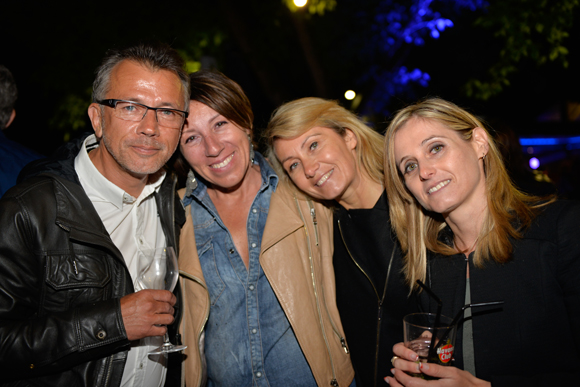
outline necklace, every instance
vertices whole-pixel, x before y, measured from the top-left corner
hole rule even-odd
[[[469,254],[473,251],[478,241],[479,237],[480,236],[478,236],[470,248],[471,249],[465,250],[460,250],[456,242],[454,241],[455,248],[459,251],[458,252],[468,255]]]

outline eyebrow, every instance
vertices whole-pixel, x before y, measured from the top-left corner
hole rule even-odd
[[[432,135],[423,140],[420,145],[423,146],[428,142],[436,138],[446,138],[445,136],[439,135]],[[411,156],[405,156],[396,164],[400,167],[403,162]]]
[[[320,135],[320,133],[316,132],[310,135],[311,136],[306,137],[302,144],[301,143],[300,149],[303,149],[306,142],[312,137]],[[289,156],[283,160],[281,160],[281,164],[283,165],[284,163],[290,159],[294,158],[296,156],[290,155],[292,156]]]

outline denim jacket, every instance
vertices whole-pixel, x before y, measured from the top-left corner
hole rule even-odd
[[[332,266],[332,212],[319,203],[308,200],[298,193],[286,183],[281,182],[271,197],[270,206],[260,249],[260,264],[293,330],[318,386],[349,386],[354,376],[348,348],[336,305],[334,274]],[[195,235],[190,208],[186,208],[186,221],[180,237],[180,269],[185,309],[181,329],[184,344],[189,345],[185,352],[184,372],[186,386],[201,386],[204,382],[204,352],[203,333],[209,313],[211,301],[196,248]],[[180,190],[180,196],[185,195],[185,190]]]

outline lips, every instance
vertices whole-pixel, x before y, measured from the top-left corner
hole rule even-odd
[[[232,154],[222,161],[222,162],[210,165],[211,168],[216,169],[224,168],[226,166],[230,163],[234,156],[234,153],[232,153]]]
[[[132,144],[131,147],[136,151],[142,154],[147,155],[154,154],[163,149],[162,148],[162,147],[158,145],[146,144]]]
[[[449,179],[441,182],[434,187],[433,187],[428,190],[428,194],[431,194],[439,190],[450,183],[451,181],[451,179]]]
[[[323,185],[326,181],[332,174],[334,170],[335,169],[332,169],[324,175],[317,181],[315,185],[319,187]]]

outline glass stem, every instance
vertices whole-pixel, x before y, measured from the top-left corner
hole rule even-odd
[[[167,331],[164,335],[164,340],[163,347],[168,348],[166,347],[171,347],[173,346],[169,339],[169,337]]]

